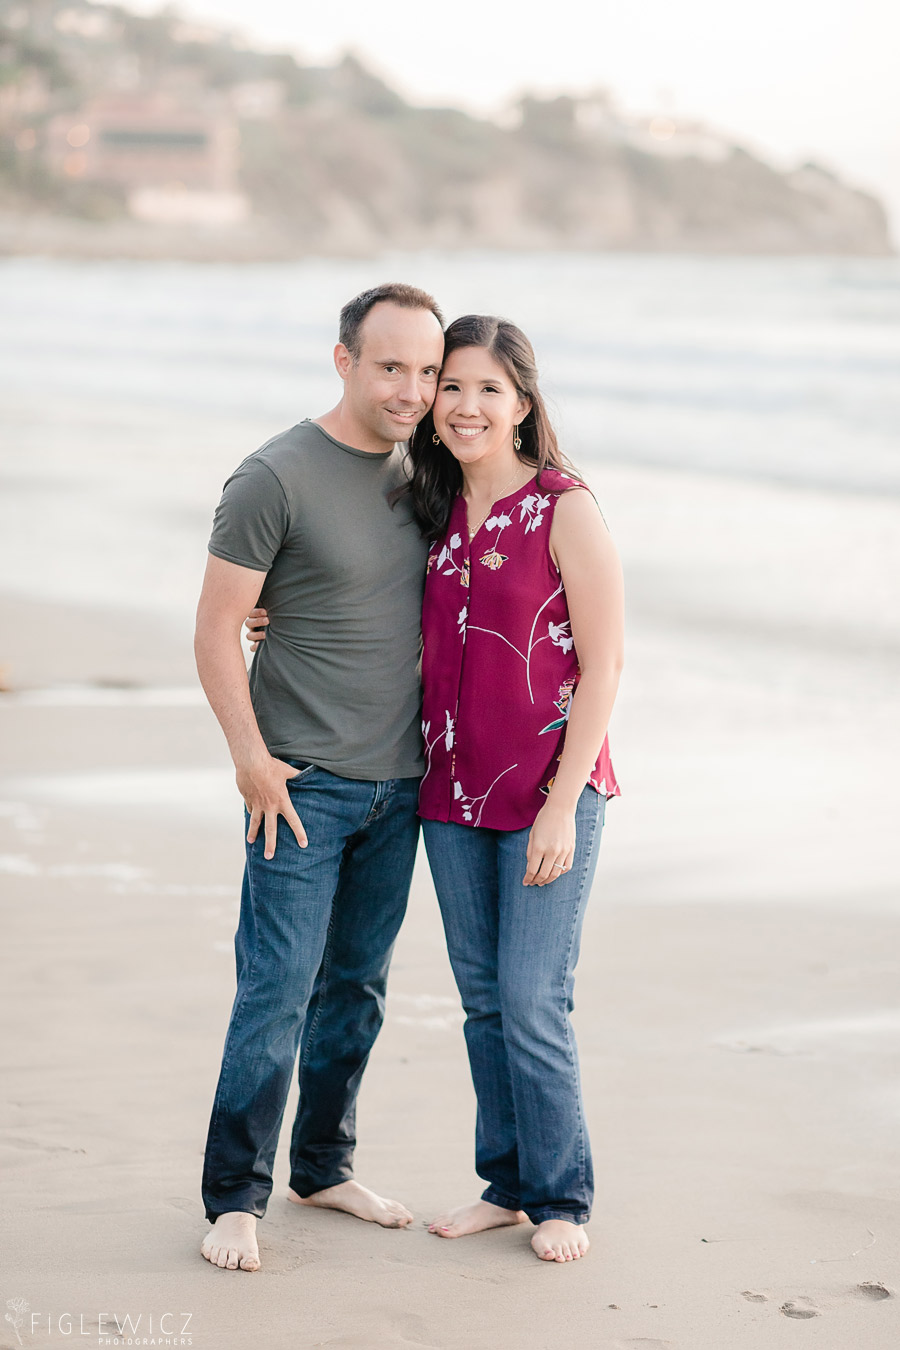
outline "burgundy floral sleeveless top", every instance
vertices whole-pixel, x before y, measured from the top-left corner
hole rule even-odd
[[[493,505],[492,512],[469,544],[465,500],[457,496],[445,534],[430,549],[423,607],[423,727],[426,767],[420,790],[419,813],[423,818],[507,830],[531,827],[549,792],[562,751],[569,708],[580,675],[562,579],[549,551],[549,535],[556,503],[562,490],[583,486],[561,472],[544,470],[539,490],[535,479]],[[605,740],[589,783],[606,797],[619,794]]]

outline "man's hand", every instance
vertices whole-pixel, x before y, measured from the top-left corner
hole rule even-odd
[[[300,771],[267,754],[237,769],[236,782],[251,818],[247,838],[248,843],[253,844],[264,821],[265,859],[272,859],[276,848],[278,815],[283,815],[301,848],[307,847],[308,841],[304,828],[291,800],[286,784],[288,780],[297,776]]]
[[[530,833],[527,852],[527,868],[523,884],[543,886],[557,879],[571,868],[574,856],[576,836],[574,810],[568,810],[553,803],[552,796],[539,811]]]

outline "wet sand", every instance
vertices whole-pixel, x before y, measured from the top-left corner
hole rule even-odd
[[[0,697],[0,873],[5,901],[3,1021],[14,1029],[4,1057],[2,1300],[26,1299],[23,1345],[55,1348],[70,1324],[83,1344],[160,1344],[183,1331],[197,1350],[429,1347],[439,1350],[553,1350],[562,1343],[607,1350],[760,1350],[803,1343],[832,1350],[893,1350],[900,1338],[898,1176],[900,921],[886,850],[852,886],[851,841],[830,855],[827,842],[847,829],[854,810],[830,785],[782,775],[781,796],[751,783],[745,795],[714,791],[719,768],[703,761],[716,745],[726,767],[756,735],[752,720],[702,736],[703,689],[677,684],[696,731],[692,793],[671,791],[665,709],[658,707],[654,736],[641,735],[640,678],[651,681],[653,642],[664,656],[657,683],[673,668],[674,645],[638,622],[631,655],[637,673],[616,733],[627,791],[610,809],[578,976],[576,1018],[599,1189],[588,1258],[569,1267],[542,1266],[530,1253],[527,1226],[447,1242],[424,1227],[440,1209],[478,1194],[472,1167],[473,1106],[456,999],[423,858],[393,966],[386,1023],[360,1097],[358,1176],[416,1212],[411,1231],[385,1231],[342,1215],[289,1206],[282,1148],[269,1215],[261,1226],[262,1271],[252,1275],[214,1270],[198,1256],[206,1226],[198,1194],[203,1142],[233,988],[232,941],[241,862],[240,811],[221,734],[195,688],[184,632],[147,618],[3,599],[0,618],[9,693]],[[781,711],[794,736],[820,737],[813,699],[804,728]],[[0,1322],[0,1347],[18,1345],[12,1322]],[[706,706],[709,723],[729,721],[728,708]],[[786,766],[795,743],[778,740]],[[813,816],[790,814],[805,800]]]

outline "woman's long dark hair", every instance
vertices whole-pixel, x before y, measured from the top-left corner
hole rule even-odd
[[[538,385],[538,374],[532,345],[519,328],[503,318],[480,315],[465,315],[453,321],[445,332],[444,362],[454,351],[464,348],[483,348],[504,368],[520,397],[531,399],[531,408],[519,425],[520,448],[517,452],[519,460],[537,470],[539,488],[541,474],[547,467],[573,474],[573,468],[561,452]],[[434,443],[435,428],[430,410],[413,432],[408,449],[410,480],[403,494],[410,497],[416,519],[424,536],[430,539],[438,538],[447,527],[453,502],[462,489],[463,477],[459,464],[443,443]]]

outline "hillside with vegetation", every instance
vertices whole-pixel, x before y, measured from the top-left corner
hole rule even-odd
[[[375,252],[384,248],[476,248],[883,254],[891,251],[887,221],[880,203],[812,163],[784,173],[707,128],[670,119],[626,117],[607,94],[520,101],[500,124],[455,109],[413,107],[350,55],[332,68],[306,67],[290,54],[255,51],[227,32],[187,22],[171,9],[150,17],[84,0],[0,0],[0,250],[251,258]]]

